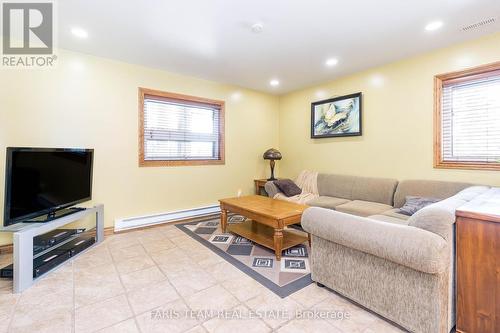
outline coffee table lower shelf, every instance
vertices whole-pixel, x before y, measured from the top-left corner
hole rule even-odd
[[[228,224],[227,231],[231,232],[238,235],[246,238],[258,244],[275,251],[277,260],[281,260],[281,251],[303,243],[308,240],[308,236],[301,235],[299,231],[287,230],[283,230],[281,239],[275,237],[275,229],[266,225],[255,222],[251,220],[246,220],[244,223]],[[281,241],[281,246],[276,243]]]

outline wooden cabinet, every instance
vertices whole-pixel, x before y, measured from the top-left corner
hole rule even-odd
[[[491,333],[500,332],[500,188],[494,188],[485,194],[471,201],[457,210],[456,238],[457,260],[457,332],[468,333]]]

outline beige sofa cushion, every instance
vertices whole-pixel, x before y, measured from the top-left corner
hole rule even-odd
[[[311,200],[307,202],[307,205],[312,206],[320,207],[330,209],[335,209],[336,206],[349,202],[349,200],[341,198],[325,196],[318,196],[320,197]]]
[[[352,190],[354,182],[357,177],[353,176],[340,175],[330,174],[322,174],[320,173],[317,178],[318,184],[318,191],[320,196],[327,196],[347,199],[351,200],[352,196]]]
[[[346,213],[366,217],[372,215],[376,215],[388,210],[392,209],[393,207],[388,205],[379,203],[359,200],[355,200],[335,207],[335,210]]]
[[[382,213],[382,215],[393,217],[404,220],[408,220],[410,217],[411,216],[400,213],[399,208],[395,208],[390,210],[389,210]]]
[[[393,204],[393,200],[394,192],[397,186],[398,181],[394,179],[381,178],[361,177],[357,177],[354,181],[352,192],[352,200],[360,200],[367,201],[376,202],[392,206]]]
[[[471,186],[471,184],[455,182],[436,181],[428,180],[404,180],[399,182],[394,195],[394,207],[398,208],[403,206],[406,201],[406,196],[414,196],[435,198],[440,199],[444,199],[452,196],[464,189]]]
[[[403,219],[391,216],[385,215],[372,215],[367,217],[370,219],[371,219],[388,223],[391,223],[401,225],[408,225],[408,220]]]

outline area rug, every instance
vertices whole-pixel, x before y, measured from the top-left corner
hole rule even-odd
[[[279,296],[283,298],[303,288],[312,283],[309,264],[309,255],[310,249],[307,243],[301,244],[283,251],[281,260],[277,262],[274,251],[261,246],[243,237],[230,233],[221,233],[219,217],[203,221],[177,224],[178,228],[208,248]],[[245,222],[245,217],[238,215],[233,215],[228,218],[228,224]]]

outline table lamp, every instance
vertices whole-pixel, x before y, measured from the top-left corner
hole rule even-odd
[[[263,155],[264,160],[270,160],[271,174],[270,178],[266,179],[270,181],[277,180],[274,176],[274,172],[275,160],[279,160],[283,159],[281,153],[277,150],[273,148],[270,149],[268,149]]]

